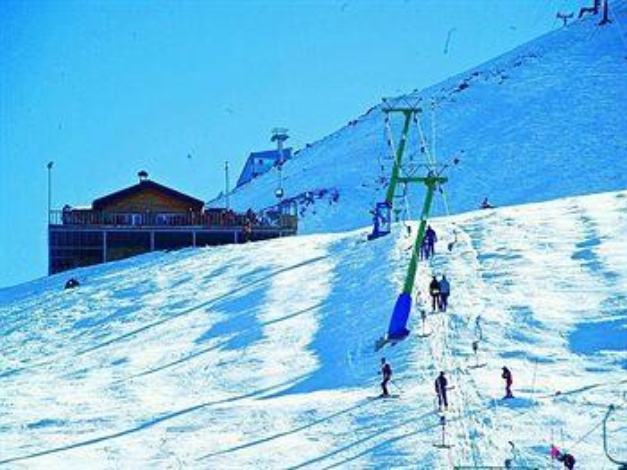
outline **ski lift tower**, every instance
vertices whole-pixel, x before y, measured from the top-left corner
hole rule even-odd
[[[423,112],[421,108],[405,99],[390,99],[384,98],[382,108],[388,130],[387,142],[394,160],[392,172],[384,201],[377,203],[373,211],[374,218],[373,231],[368,237],[370,241],[390,233],[395,199],[399,197],[397,193],[399,184],[407,185],[413,183],[421,183],[426,185],[428,191],[421,219],[426,219],[429,212],[434,190],[448,180],[435,171],[433,162],[427,162],[427,165],[414,165],[403,161],[404,154],[408,143],[412,123],[418,128],[418,116]],[[390,114],[403,116],[403,125],[399,141],[396,147],[392,141],[390,122]],[[415,176],[421,167],[428,169],[427,176],[419,177]]]
[[[275,190],[275,194],[281,203],[284,194],[282,178],[282,167],[284,163],[284,143],[289,137],[288,133],[288,129],[284,128],[272,128],[272,134],[271,141],[277,143],[277,147],[279,158],[277,164],[279,175],[279,180],[277,189]]]
[[[367,237],[371,240],[390,233],[391,215],[399,183],[405,185],[417,183],[425,186],[426,192],[419,221],[418,232],[414,241],[411,256],[403,289],[396,302],[390,322],[387,334],[376,342],[375,349],[379,349],[388,343],[394,343],[403,339],[409,335],[407,324],[412,306],[412,295],[420,250],[425,236],[428,219],[435,191],[448,181],[442,174],[448,166],[437,164],[433,156],[426,152],[426,163],[414,165],[407,163],[403,164],[403,156],[409,137],[409,131],[413,121],[418,132],[422,134],[418,119],[422,109],[405,99],[390,100],[384,99],[382,108],[386,116],[389,131],[388,142],[393,153],[394,163],[385,201],[376,205],[375,212],[375,221],[373,233]],[[400,140],[396,149],[392,143],[389,116],[393,113],[402,115],[404,119]],[[378,224],[376,220],[385,220],[388,226],[382,229],[382,224]],[[424,145],[424,136],[420,135],[421,145]]]

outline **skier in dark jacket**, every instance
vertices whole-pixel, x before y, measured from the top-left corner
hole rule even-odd
[[[565,468],[569,470],[573,470],[575,465],[576,461],[573,455],[569,453],[559,450],[555,445],[551,445],[550,453],[551,457],[563,463]]]
[[[389,397],[390,395],[388,390],[387,385],[391,379],[392,373],[392,369],[389,363],[386,362],[385,358],[381,358],[381,369],[379,373],[383,378],[381,385],[383,392],[381,396],[384,397]]]
[[[445,376],[444,372],[440,372],[440,375],[436,378],[435,383],[435,389],[438,399],[438,407],[441,412],[442,406],[443,404],[446,409],[448,408],[447,395],[446,396],[447,391],[446,386],[447,388],[447,380]]]
[[[425,237],[422,242],[420,247],[420,251],[419,256],[420,254],[420,260],[427,260],[429,256],[428,257],[429,253],[427,242]]]
[[[435,244],[437,241],[437,234],[429,224],[426,230],[424,240],[426,244],[426,252],[425,254],[427,259],[434,255],[435,251]]]
[[[504,398],[514,398],[511,389],[511,387],[513,383],[513,379],[511,371],[506,367],[502,367],[502,378],[505,379],[506,383],[506,394]]]
[[[450,285],[445,275],[444,274],[439,282],[440,291],[439,298],[439,309],[443,312],[447,312],[448,302],[448,298],[450,294]]]
[[[573,455],[568,453],[564,453],[560,458],[557,459],[563,462],[565,468],[569,470],[573,470],[575,465],[576,461]]]
[[[440,284],[435,276],[433,276],[429,286],[429,292],[432,298],[432,311],[434,312],[438,311],[440,303]]]

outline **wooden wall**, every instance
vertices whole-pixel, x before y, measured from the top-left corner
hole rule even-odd
[[[188,212],[192,207],[188,202],[177,200],[152,188],[144,188],[134,194],[130,195],[125,198],[102,207],[102,212],[136,212],[140,213],[147,212]]]

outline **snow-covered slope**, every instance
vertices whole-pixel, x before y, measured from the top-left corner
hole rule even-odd
[[[597,27],[599,18],[591,16],[542,37],[488,63],[422,91],[406,96],[413,104],[419,97],[424,110],[422,121],[427,138],[441,161],[461,155],[461,163],[451,174],[451,180],[447,187],[451,212],[458,213],[476,208],[485,195],[500,206],[542,201],[574,195],[590,194],[627,188],[627,42],[620,29],[627,31],[627,2],[612,2],[613,24]],[[294,197],[307,192],[333,188],[339,191],[339,203],[330,205],[328,195],[314,205],[302,206],[301,233],[335,232],[355,229],[370,224],[369,210],[385,196],[380,177],[390,177],[390,163],[384,137],[383,114],[378,106],[332,135],[300,151],[296,157],[284,166],[283,177],[286,196]],[[236,190],[230,201],[239,209],[265,207],[274,204],[278,177],[277,172],[271,172]],[[397,134],[401,123],[395,122]]]
[[[394,366],[397,399],[370,400],[379,393],[377,371],[380,355],[373,352],[373,342],[384,332],[408,262],[406,230],[399,226],[391,236],[365,244],[365,231],[298,237],[245,245],[156,253],[48,278],[0,291],[0,465],[16,468],[390,468],[450,468],[454,465],[499,465],[512,456],[516,465],[548,466],[547,449],[552,441],[575,453],[581,469],[613,468],[603,454],[600,424],[608,404],[624,405],[627,386],[627,191],[459,215],[432,221],[441,238],[431,265],[421,264],[417,283],[424,290],[432,273],[446,273],[452,282],[451,312],[427,316],[426,329],[432,335],[420,339],[420,318],[412,316],[412,334],[405,342],[382,351]],[[440,439],[439,417],[434,411],[433,379],[440,370],[446,371],[452,386],[446,439],[455,445],[451,450],[437,450],[432,444]],[[627,408],[620,409],[609,424],[613,453],[627,459]],[[503,402],[502,365],[512,368],[516,399]],[[471,342],[483,335],[478,357],[488,365],[474,370]],[[62,290],[68,275],[77,275],[84,285],[74,290]],[[450,253],[445,247],[456,231],[459,240]]]

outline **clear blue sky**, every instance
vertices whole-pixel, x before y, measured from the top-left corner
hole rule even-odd
[[[231,161],[233,183],[249,152],[269,148],[270,128],[281,126],[291,129],[291,144],[297,148],[333,132],[386,96],[419,89],[480,63],[559,26],[554,17],[557,10],[573,11],[585,1],[556,0],[448,1],[228,1],[183,2],[175,1],[5,1],[0,2],[0,255],[0,288],[46,275],[47,162],[53,160],[53,207],[89,205],[93,199],[135,183],[138,170],[148,170],[152,179],[208,201],[222,189],[224,160]],[[444,55],[444,45],[452,27],[449,53]]]

